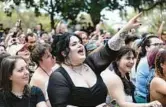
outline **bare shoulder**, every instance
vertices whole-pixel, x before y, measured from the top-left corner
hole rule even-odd
[[[122,84],[122,82],[119,76],[118,76],[113,72],[115,71],[109,71],[111,70],[107,69],[101,73],[101,76],[106,85],[113,85]]]
[[[154,77],[151,82],[152,87],[154,84],[155,87],[161,85],[166,84],[165,80],[163,80],[163,79],[158,77]]]
[[[40,87],[40,88],[45,86],[46,80],[45,78],[44,80],[45,77],[41,75],[38,75],[38,73],[34,73],[34,74],[31,79],[30,84],[31,86],[35,86]]]

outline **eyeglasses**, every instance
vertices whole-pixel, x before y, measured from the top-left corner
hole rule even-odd
[[[152,44],[149,45],[153,46],[165,46],[166,44],[164,43],[156,43]]]

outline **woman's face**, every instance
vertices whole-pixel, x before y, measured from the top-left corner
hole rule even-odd
[[[58,32],[63,33],[64,33],[68,31],[68,29],[66,24],[62,23],[60,26],[60,31]]]
[[[80,40],[75,36],[71,36],[69,44],[70,51],[68,56],[69,60],[68,62],[72,64],[73,65],[78,65],[82,63],[83,63],[86,57],[85,49],[83,45],[82,45]]]
[[[46,67],[51,69],[55,64],[55,59],[50,52],[48,48],[45,52],[44,56],[42,58],[42,62],[41,60],[42,65],[46,66]]]
[[[26,43],[25,42],[25,34],[21,34],[19,38],[19,42],[22,44]]]
[[[84,45],[87,44],[88,40],[88,38],[86,34],[84,33],[81,35],[82,41]]]
[[[135,60],[133,52],[128,52],[128,53],[121,57],[121,58],[118,63],[119,70],[124,73],[126,73],[130,72],[134,64],[134,58]]]
[[[12,74],[9,79],[12,81],[12,86],[15,85],[16,85],[19,86],[17,85],[23,86],[27,85],[29,81],[29,72],[27,68],[28,68],[27,65],[27,63],[22,59],[18,59],[15,64],[15,67],[13,71],[12,70]]]
[[[166,41],[166,34],[162,34],[161,37],[163,41]]]
[[[26,48],[23,49],[18,51],[17,55],[22,57],[26,60],[28,61],[30,57],[30,53],[28,49]]]

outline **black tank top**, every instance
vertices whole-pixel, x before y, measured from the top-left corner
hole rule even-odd
[[[107,91],[106,85],[104,83],[100,75],[97,75],[97,81],[93,86],[89,88],[81,87],[76,87],[72,81],[70,77],[64,68],[61,67],[60,69],[62,70],[56,70],[58,71],[66,78],[70,86],[71,93],[69,99],[69,105],[75,105],[81,107],[87,106],[90,107],[94,107],[105,102],[106,101]]]

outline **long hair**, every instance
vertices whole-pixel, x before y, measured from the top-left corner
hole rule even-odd
[[[8,57],[2,60],[4,61],[1,62],[0,75],[0,84],[1,90],[6,91],[4,92],[8,92],[12,91],[12,81],[9,79],[12,74],[15,67],[16,62],[20,59],[24,60],[26,62],[22,57],[16,56],[10,56]],[[29,95],[30,91],[30,88],[27,86],[29,85],[25,86],[24,90],[24,94]]]
[[[112,62],[112,66],[116,74],[120,77],[122,81],[124,86],[124,90],[127,95],[132,95],[133,96],[135,88],[133,84],[130,80],[130,78],[129,73],[127,73],[125,74],[127,78],[127,79],[123,77],[122,76],[119,70],[119,63],[118,63],[122,57],[128,53],[131,53],[129,52],[133,53],[134,57],[136,57],[136,53],[135,52],[132,48],[126,47],[122,47],[119,51],[115,61]]]

